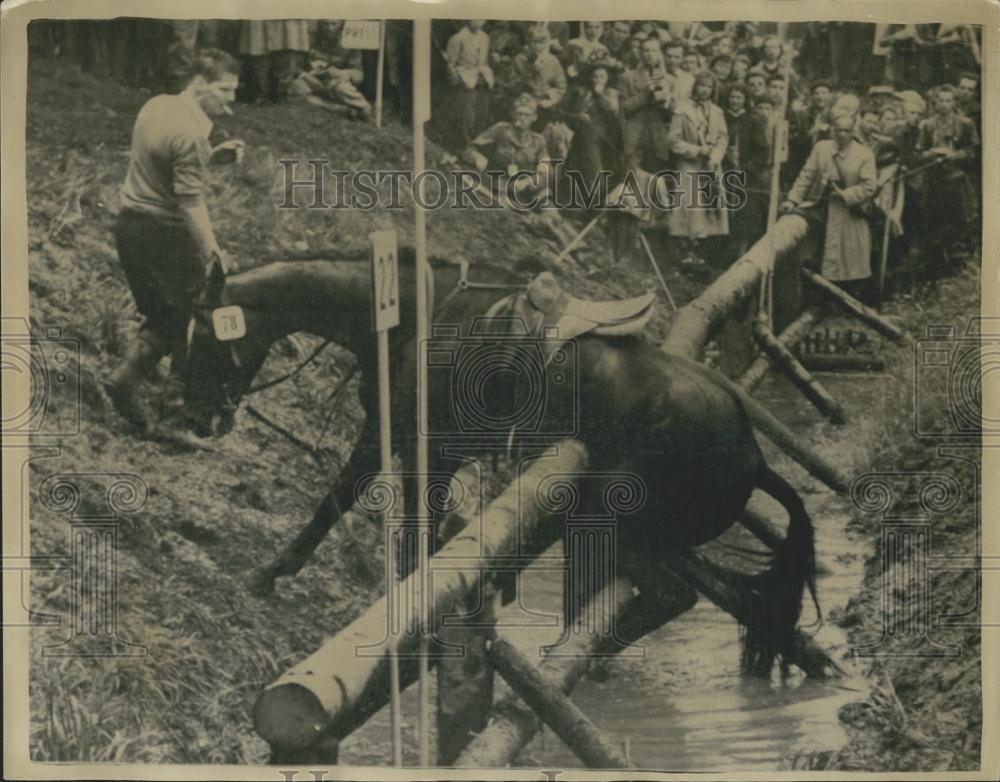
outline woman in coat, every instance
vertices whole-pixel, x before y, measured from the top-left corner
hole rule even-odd
[[[239,48],[239,54],[250,60],[259,96],[273,101],[283,100],[291,83],[302,68],[310,48],[309,23],[302,19],[281,20],[245,20],[241,22]]]
[[[731,254],[733,259],[739,258],[753,242],[762,236],[766,227],[768,202],[769,176],[768,166],[770,146],[766,121],[758,114],[751,111],[749,93],[744,84],[734,84],[729,86],[724,98],[726,104],[725,118],[729,139],[725,169],[743,172],[747,199],[742,206],[731,211],[729,217],[730,222]]]
[[[704,270],[704,262],[699,254],[699,244],[707,237],[729,235],[729,219],[720,193],[721,165],[729,145],[729,137],[723,111],[711,101],[717,86],[717,78],[711,72],[703,71],[696,76],[690,100],[679,102],[672,116],[669,132],[669,143],[679,181],[680,202],[678,206],[668,212],[667,224],[670,236],[677,239],[684,254],[681,264],[692,270]],[[715,182],[709,193],[708,206],[704,206],[705,195],[698,192],[705,172],[711,172]]]

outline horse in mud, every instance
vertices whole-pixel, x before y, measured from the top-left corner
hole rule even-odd
[[[583,442],[590,457],[588,472],[630,474],[644,484],[646,500],[636,511],[616,516],[620,550],[660,559],[714,539],[738,521],[754,488],[774,497],[789,514],[788,533],[765,570],[748,581],[755,620],[744,637],[744,670],[766,676],[776,658],[788,659],[806,585],[815,597],[813,527],[801,499],[789,483],[768,467],[758,446],[741,396],[725,377],[693,361],[668,354],[634,335],[616,336],[595,329],[554,345],[524,333],[493,333],[488,326],[505,318],[482,319],[505,293],[518,302],[526,280],[511,270],[488,265],[471,266],[471,283],[457,264],[432,264],[432,285],[439,303],[433,314],[434,331],[447,333],[444,350],[428,347],[429,474],[454,473],[459,467],[453,453],[468,444],[503,446],[513,428],[516,441],[540,444],[571,436]],[[373,295],[368,259],[278,262],[225,278],[219,269],[211,270],[189,328],[186,402],[196,416],[230,419],[275,340],[299,330],[328,339],[356,354],[361,374],[360,398],[367,416],[357,445],[313,517],[286,550],[257,574],[253,587],[258,594],[270,594],[278,577],[295,575],[343,512],[353,505],[357,481],[379,470],[376,340],[369,320]],[[391,332],[393,364],[392,442],[408,470],[415,464],[416,350],[413,331],[416,280],[413,263],[401,257],[399,287],[402,325]],[[245,313],[246,336],[220,343],[211,329],[211,311],[227,305],[239,305]],[[463,403],[469,401],[487,428],[463,420]],[[415,480],[403,481],[407,507],[413,508]],[[536,379],[525,381],[524,360],[543,370]]]

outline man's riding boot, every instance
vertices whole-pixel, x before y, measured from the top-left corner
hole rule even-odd
[[[147,423],[141,406],[136,396],[140,381],[158,362],[163,354],[162,348],[154,341],[141,335],[130,344],[123,361],[113,372],[104,384],[104,388],[119,415],[135,426],[144,429]]]

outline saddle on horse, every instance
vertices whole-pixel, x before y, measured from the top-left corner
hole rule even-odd
[[[546,347],[546,361],[567,341],[589,333],[610,336],[632,335],[641,332],[651,318],[656,295],[652,292],[624,300],[590,301],[574,297],[562,289],[552,272],[542,272],[525,288],[498,301],[484,316],[490,334],[543,340]]]

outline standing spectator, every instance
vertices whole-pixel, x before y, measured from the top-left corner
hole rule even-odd
[[[488,125],[490,114],[490,92],[494,85],[494,77],[489,62],[489,36],[484,32],[485,20],[470,20],[449,39],[445,55],[450,83],[453,89],[456,124],[455,149],[463,148]]]
[[[565,166],[565,171],[579,171],[587,188],[593,187],[601,171],[611,171],[608,180],[601,180],[596,192],[602,204],[606,202],[608,189],[605,185],[614,185],[624,176],[622,148],[623,144],[622,119],[619,92],[609,84],[609,69],[602,63],[598,62],[588,68],[585,74],[589,81],[588,87],[577,87],[572,90],[568,102],[567,110],[572,112],[575,118],[569,121],[574,134]]]
[[[127,174],[121,190],[121,207],[114,229],[118,257],[139,311],[145,319],[122,362],[103,385],[119,414],[138,428],[147,425],[137,394],[139,383],[165,355],[173,353],[165,397],[173,407],[180,404],[185,366],[185,331],[190,320],[193,301],[203,284],[206,268],[214,259],[227,271],[230,266],[217,243],[204,197],[208,189],[207,170],[213,152],[208,139],[213,125],[209,117],[225,112],[236,96],[239,62],[221,50],[204,50],[192,61],[190,81],[180,94],[165,94],[149,99],[140,110],[133,129]],[[240,158],[242,146],[230,145]]]
[[[670,143],[668,129],[670,114],[676,99],[677,81],[664,70],[658,39],[648,39],[643,43],[642,54],[643,61],[641,67],[625,72],[620,79],[621,105],[625,121],[624,136],[624,151],[627,167],[633,170],[644,169],[653,173],[665,167],[670,155]]]
[[[728,134],[722,110],[711,101],[717,86],[717,79],[711,72],[703,71],[697,75],[691,99],[678,104],[671,119],[669,134],[670,148],[676,160],[676,167],[684,200],[681,207],[668,212],[668,226],[671,237],[676,237],[688,252],[680,263],[691,271],[704,271],[705,265],[700,253],[699,244],[707,237],[728,235],[729,229],[728,215],[719,192],[721,163],[728,149]],[[715,186],[709,193],[711,205],[701,204],[699,193],[703,184],[699,179],[705,176],[705,171],[715,178]]]
[[[241,22],[239,53],[250,58],[254,79],[256,83],[254,94],[274,102],[282,101],[287,96],[289,86],[304,64],[306,54],[310,49],[307,20],[245,20]]]
[[[732,69],[732,79],[734,82],[745,83],[747,75],[751,66],[750,58],[744,54],[738,54],[733,58]]]
[[[869,102],[863,105],[858,114],[858,120],[855,134],[855,138],[874,152],[879,140],[879,112],[877,108],[874,104]]]
[[[770,147],[767,131],[767,121],[750,109],[750,98],[746,86],[738,83],[729,86],[725,94],[725,119],[729,140],[725,161],[727,170],[743,171],[744,188],[748,197],[747,202],[740,208],[730,212],[730,237],[733,243],[730,254],[734,259],[742,256],[753,241],[760,237],[765,231],[769,199],[765,196],[769,189],[768,166]]]
[[[801,93],[799,77],[789,63],[787,55],[783,56],[782,43],[776,36],[769,36],[764,40],[762,48],[762,59],[751,69],[750,73],[759,73],[763,75],[769,84],[774,77],[781,77],[788,80],[789,100],[800,97]]]
[[[751,100],[755,102],[761,98],[767,96],[767,81],[765,77],[762,73],[750,71],[746,77],[746,83],[750,94]]]
[[[682,70],[690,74],[693,80],[695,75],[701,71],[701,57],[695,48],[687,47],[684,52],[681,65]]]
[[[567,78],[571,82],[581,84],[589,88],[590,66],[595,63],[600,62],[607,65],[609,77],[614,69],[620,67],[611,55],[607,47],[601,40],[604,30],[604,23],[599,21],[584,21],[581,26],[582,30],[581,36],[569,40],[566,45],[564,62]]]
[[[981,107],[979,99],[979,77],[973,72],[964,72],[959,77],[955,92],[956,98],[956,105],[959,111],[969,118],[973,123],[977,130],[981,130]]]
[[[855,120],[851,115],[836,114],[833,121],[832,139],[818,142],[795,181],[780,211],[787,212],[795,208],[817,207],[824,210],[826,220],[820,273],[829,280],[840,284],[853,295],[863,299],[869,298],[864,286],[871,275],[871,234],[863,205],[870,202],[876,187],[876,166],[872,151],[854,139]]]
[[[978,162],[979,135],[971,120],[955,110],[955,89],[948,84],[938,87],[934,101],[934,114],[921,123],[916,148],[917,157],[925,163],[937,162],[927,168],[924,190],[923,218],[926,223],[935,227],[928,238],[934,250],[946,259],[954,259],[966,249],[963,245],[969,237],[970,229],[976,218],[976,194],[972,187],[968,173],[969,169]]]
[[[667,74],[673,77],[676,81],[676,90],[677,100],[686,100],[690,98],[694,82],[694,76],[682,67],[685,55],[685,49],[682,43],[674,41],[663,46],[664,67]]]
[[[619,20],[611,23],[610,28],[606,31],[602,40],[612,57],[617,60],[624,63],[625,58],[628,51],[628,46],[632,31],[632,24],[628,21]]]
[[[732,72],[732,57],[726,54],[718,54],[711,59],[709,68],[716,77],[719,87],[720,94],[717,98],[717,102],[721,103],[727,89],[731,82]]]
[[[515,95],[525,93],[531,95],[537,103],[541,125],[547,124],[551,117],[551,111],[564,97],[567,87],[566,77],[562,66],[550,51],[551,39],[547,27],[542,23],[531,28],[527,45],[523,51],[514,58],[512,82],[510,86]]]

